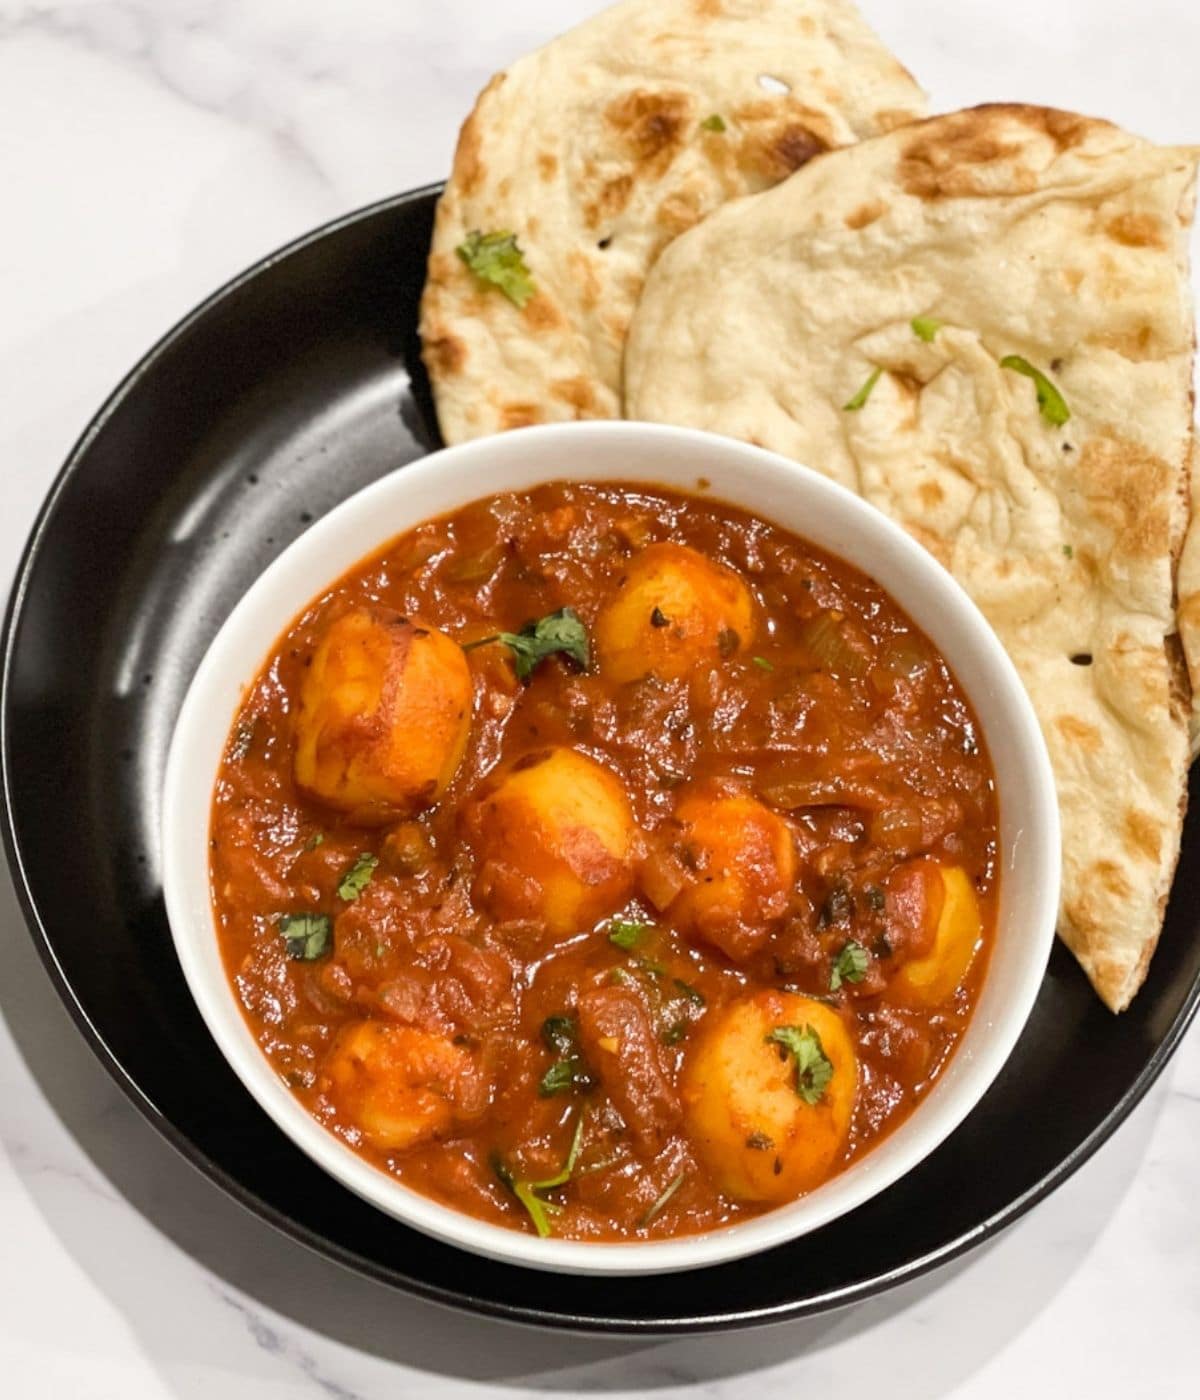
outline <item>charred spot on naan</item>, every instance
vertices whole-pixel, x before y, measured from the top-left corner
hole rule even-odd
[[[1133,248],[1147,247],[1157,249],[1165,248],[1168,243],[1168,237],[1159,220],[1150,213],[1131,211],[1116,215],[1105,224],[1105,232],[1117,243]]]
[[[933,134],[918,134],[901,153],[899,164],[900,183],[907,193],[926,201],[982,195],[988,192],[986,184],[980,177],[979,168],[1010,160],[1020,152],[1016,142],[1002,140],[990,122],[965,120],[958,124],[939,129]],[[959,114],[964,118],[972,118],[973,112]],[[1009,181],[1004,192],[1009,193],[1013,182]],[[1029,189],[1033,189],[1033,178],[1030,174]]]
[[[467,345],[462,339],[444,328],[427,330],[423,343],[423,358],[426,365],[432,372],[447,376],[457,374],[462,371],[467,359]]]
[[[543,333],[559,328],[565,324],[565,318],[553,299],[546,292],[538,291],[526,304],[520,313],[529,329],[536,333]]]
[[[684,144],[689,128],[693,123],[694,105],[690,96],[683,91],[637,89],[622,94],[607,105],[604,112],[605,120],[634,162],[634,173],[644,178],[661,176]]]
[[[1130,886],[1122,869],[1116,862],[1104,859],[1085,863],[1075,884],[1083,893],[1063,903],[1058,930],[1068,944],[1084,962],[1090,977],[1104,999],[1115,1009],[1122,1009],[1126,999],[1123,993],[1129,969],[1105,953],[1105,943],[1110,933],[1111,902],[1129,898]]]
[[[610,224],[627,208],[634,189],[634,176],[627,172],[601,180],[596,172],[596,167],[590,161],[586,172],[589,177],[588,184],[595,183],[598,187],[597,195],[582,205],[585,224],[591,231]]]
[[[508,430],[537,425],[543,421],[542,411],[538,405],[533,403],[515,401],[498,404],[498,416],[503,430]]]
[[[1124,814],[1123,825],[1127,849],[1153,863],[1157,863],[1160,856],[1162,834],[1158,823],[1152,815],[1139,809],[1131,807]]]
[[[1128,882],[1119,865],[1111,861],[1101,860],[1093,863],[1091,871],[1100,886],[1110,894],[1119,899],[1127,898],[1130,893]]]
[[[737,160],[741,169],[770,184],[777,183],[838,143],[833,129],[825,115],[789,98],[786,102],[755,100],[735,107],[730,116],[741,137]]]
[[[705,212],[702,194],[695,190],[680,190],[669,195],[659,206],[655,216],[656,224],[668,235],[664,242],[686,231],[700,221]]]
[[[1168,463],[1140,445],[1112,430],[1089,438],[1078,455],[1078,481],[1086,495],[1092,518],[1111,532],[1113,552],[1129,559],[1154,559],[1167,553],[1172,544],[1168,490],[1175,474]]]
[[[766,178],[777,181],[794,172],[814,157],[829,149],[828,143],[807,127],[798,122],[787,122],[761,139],[754,157],[758,171]]]
[[[1064,739],[1072,745],[1086,752],[1097,752],[1103,747],[1103,736],[1094,726],[1072,714],[1066,713],[1055,716],[1054,725]]]
[[[900,152],[898,174],[901,187],[922,201],[1029,192],[1037,187],[1037,170],[1019,162],[1027,154],[1029,130],[1045,134],[1057,153],[1082,143],[1092,129],[1109,124],[1053,109],[1013,104],[988,104],[914,124],[913,135]]]
[[[434,251],[429,255],[427,270],[427,286],[442,287],[449,285],[461,272],[461,260],[452,254]]]
[[[1126,360],[1135,361],[1157,360],[1162,356],[1162,348],[1155,343],[1155,333],[1152,327],[1143,325],[1132,329],[1122,328],[1088,338],[1088,344],[1112,350]]]
[[[873,200],[859,206],[846,215],[844,221],[847,227],[856,230],[864,228],[875,222],[886,214],[888,210],[888,206],[880,200]]]
[[[577,418],[596,416],[599,407],[593,383],[583,375],[551,381],[550,393],[557,399],[565,403],[573,409]]]

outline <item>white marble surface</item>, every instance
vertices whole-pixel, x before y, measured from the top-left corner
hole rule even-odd
[[[814,1394],[833,1400],[862,1396],[878,1370],[895,1400],[1026,1395],[1193,1397],[1200,1393],[1200,1177],[1200,1029],[1194,1029],[1162,1081],[1116,1137],[1065,1187],[992,1246],[878,1302],[810,1323],[721,1338],[638,1345],[546,1336],[462,1318],[353,1278],[272,1233],[177,1159],[111,1086],[60,1009],[27,941],[6,878],[0,894],[0,1360],[0,1395],[17,1400],[248,1400],[264,1396],[376,1400],[397,1396],[692,1392],[743,1400]],[[593,5],[582,0],[0,0],[0,579],[5,587],[38,502],[76,433],[118,377],[162,330],[212,287],[272,246],[356,204],[442,176],[458,121],[489,72]],[[1200,5],[1178,0],[865,0],[866,11],[943,109],[985,99],[1026,98],[1103,113],[1161,140],[1200,139]]]

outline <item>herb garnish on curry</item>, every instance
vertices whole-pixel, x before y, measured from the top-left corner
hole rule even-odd
[[[706,498],[614,484],[549,486],[479,502],[399,538],[330,587],[278,642],[238,713],[216,788],[211,831],[212,892],[224,957],[246,1018],[272,1065],[315,1117],[375,1165],[429,1196],[483,1219],[573,1239],[657,1238],[706,1230],[779,1205],[819,1185],[888,1134],[924,1097],[967,1026],[994,927],[996,811],[991,767],[963,692],[931,644],[873,581],[773,525]]]

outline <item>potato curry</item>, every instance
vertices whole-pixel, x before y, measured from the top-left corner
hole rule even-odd
[[[237,714],[218,778],[211,825],[212,892],[221,945],[238,1000],[266,1057],[311,1113],[349,1146],[411,1188],[484,1220],[579,1241],[657,1238],[708,1230],[796,1199],[866,1152],[922,1101],[962,1035],[986,965],[997,891],[994,777],[969,704],[943,659],[888,595],[867,577],[772,524],[703,496],[619,484],[560,484],[485,499],[403,535],[334,584],[281,637]]]

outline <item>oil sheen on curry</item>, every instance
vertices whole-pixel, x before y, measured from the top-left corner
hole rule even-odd
[[[615,484],[550,486],[484,500],[400,537],[337,582],[293,624],[246,695],[218,776],[211,828],[212,894],[226,966],[249,1024],[273,1067],[317,1120],[381,1170],[450,1207],[520,1230],[578,1240],[654,1239],[709,1230],[796,1199],[858,1159],[920,1104],[963,1035],[983,974],[994,926],[997,821],[993,774],[967,698],[930,642],[875,582],[778,527],[703,497]]]

